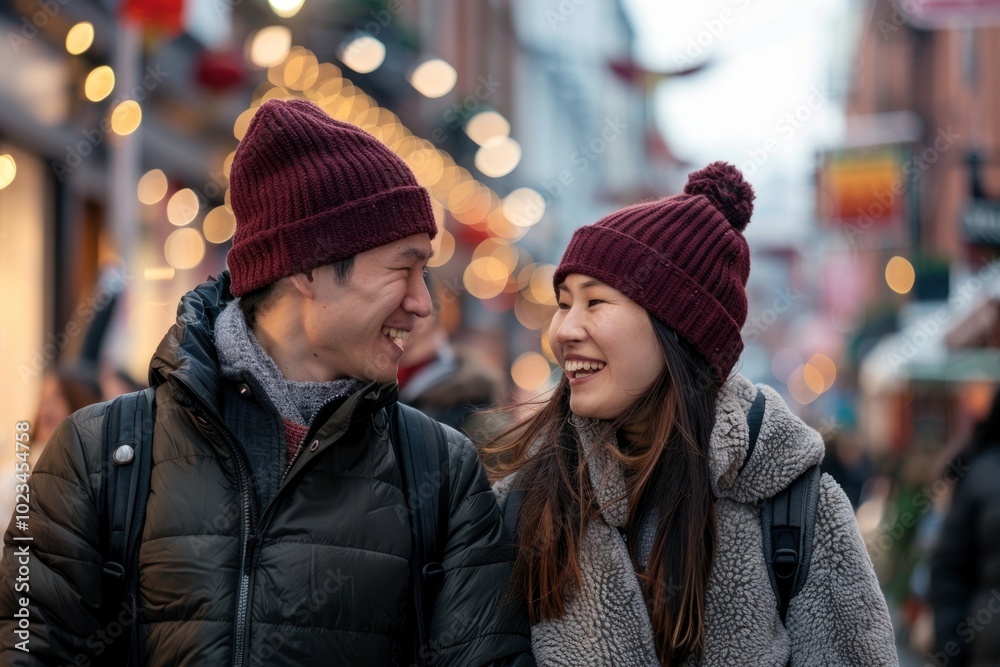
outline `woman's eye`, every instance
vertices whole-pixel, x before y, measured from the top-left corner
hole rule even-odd
[[[588,306],[593,306],[604,302],[603,300],[595,299],[588,301]]]
[[[558,308],[561,310],[568,310],[570,306],[564,303],[559,302],[561,303],[558,303]]]

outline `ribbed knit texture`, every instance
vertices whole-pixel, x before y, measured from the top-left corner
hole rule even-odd
[[[741,230],[750,217],[727,220],[719,208],[732,209],[732,203],[722,201],[713,194],[699,194],[677,195],[625,208],[575,232],[555,273],[553,285],[557,288],[571,272],[588,275],[616,288],[674,330],[710,362],[720,385],[727,379],[744,348],[740,332],[747,315],[746,285],[750,268],[749,248]],[[736,191],[742,214],[747,208],[752,211],[753,192],[736,168],[721,162],[689,175],[689,182],[705,183],[706,175],[722,182],[721,188]]]
[[[362,383],[353,379],[343,379],[326,382],[307,382],[286,380],[275,362],[262,347],[251,329],[247,326],[237,298],[222,310],[215,322],[215,345],[219,360],[219,369],[222,377],[242,383],[249,375],[267,396],[257,396],[257,402],[266,409],[271,406],[283,425],[285,458],[280,456],[279,443],[262,443],[268,447],[267,452],[253,451],[247,452],[258,481],[258,489],[262,497],[269,500],[278,489],[273,482],[280,482],[282,473],[302,445],[312,423],[319,411],[330,402],[343,399],[358,389]],[[260,466],[271,466],[270,470],[262,471]],[[280,464],[280,470],[272,467]]]
[[[305,425],[294,422],[286,418],[283,418],[284,431],[285,433],[287,461],[293,461],[298,451],[304,443],[304,439],[308,433],[309,428]]]
[[[375,137],[352,125],[335,120],[314,104],[304,100],[268,100],[257,110],[237,150],[230,174],[231,202],[237,223],[233,244],[227,259],[232,276],[231,292],[238,297],[286,276],[316,268],[421,232],[434,237],[438,230],[427,191],[419,185],[406,163]]]

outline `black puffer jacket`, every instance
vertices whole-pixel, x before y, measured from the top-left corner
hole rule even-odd
[[[405,501],[385,417],[396,396],[395,385],[367,387],[319,412],[303,449],[286,472],[274,501],[262,508],[245,452],[253,438],[276,437],[271,417],[219,376],[213,339],[213,321],[229,299],[227,274],[184,296],[175,325],[161,343],[151,363],[151,380],[157,385],[151,490],[140,552],[140,613],[143,665],[390,665],[398,662],[399,647],[410,641],[402,630],[409,575],[410,534]],[[54,664],[101,665],[109,641],[121,628],[102,625],[95,615],[102,599],[98,512],[101,483],[100,436],[105,404],[76,412],[57,429],[31,477],[30,546],[30,592],[15,592],[21,531],[8,528],[0,596],[0,663],[5,665]],[[531,665],[527,621],[520,608],[507,602],[511,555],[504,546],[499,511],[472,444],[450,430],[450,512],[443,564],[446,572],[432,616],[432,665]],[[14,649],[18,597],[30,598],[30,654]]]
[[[944,521],[932,561],[930,601],[934,612],[936,664],[946,664],[950,667],[986,667],[1000,664],[1000,482],[1000,443],[991,442],[969,461],[961,458],[950,465],[945,477],[946,482],[958,480],[952,502]]]

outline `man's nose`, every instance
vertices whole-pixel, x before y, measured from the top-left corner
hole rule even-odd
[[[415,278],[411,282],[411,286],[406,299],[403,304],[404,310],[417,316],[422,318],[427,317],[432,313],[433,305],[431,297],[426,283],[421,274],[417,274]]]

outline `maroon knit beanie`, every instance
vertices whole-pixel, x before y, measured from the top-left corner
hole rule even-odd
[[[569,274],[578,273],[594,277],[625,294],[689,342],[713,367],[719,385],[725,382],[743,349],[741,330],[747,315],[746,285],[750,268],[748,243],[742,233],[753,213],[754,192],[737,168],[725,162],[716,162],[690,174],[683,194],[637,205],[612,213],[594,224],[580,228],[574,234],[554,275],[556,290]]]
[[[227,262],[232,274],[231,292],[238,297],[293,274],[307,271],[425,231],[433,239],[437,230],[428,192],[419,185],[407,164],[377,139],[355,126],[335,120],[314,104],[304,100],[268,100],[258,109],[237,149],[230,173],[231,204],[238,224]]]

